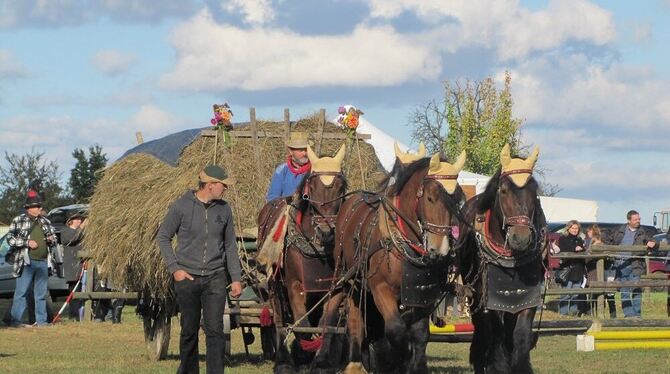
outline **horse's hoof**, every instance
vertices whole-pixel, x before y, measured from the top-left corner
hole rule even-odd
[[[362,363],[358,362],[353,362],[349,363],[345,369],[344,368],[343,374],[367,374],[367,372],[364,367]]]

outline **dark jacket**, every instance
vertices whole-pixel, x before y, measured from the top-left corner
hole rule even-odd
[[[568,280],[577,283],[581,283],[585,274],[585,261],[581,259],[566,259],[562,261],[562,267],[570,267],[571,271]],[[576,248],[577,246],[585,248],[584,242],[581,237],[568,234],[560,237],[558,244],[562,252],[566,252],[577,253]]]
[[[63,246],[63,263],[64,277],[67,282],[76,282],[79,278],[81,270],[81,260],[78,256],[78,252],[82,249],[81,245],[84,229],[74,229],[66,226],[61,229],[61,243]]]
[[[227,202],[223,200],[215,200],[207,204],[202,203],[195,195],[194,191],[188,191],[172,204],[158,231],[157,242],[169,272],[173,273],[179,269],[184,270],[190,274],[202,276],[214,274],[227,268],[233,282],[241,280],[241,267],[237,249],[232,210]],[[176,233],[178,242],[176,250],[172,246],[171,241]]]
[[[623,224],[618,228],[607,233],[602,237],[603,243],[613,245],[620,245],[624,237],[628,224]],[[641,227],[635,231],[633,245],[646,246],[647,242],[653,239],[653,235]],[[631,265],[635,274],[641,275],[646,272],[646,267],[644,259],[630,259],[623,263]],[[646,254],[638,252],[634,255],[642,256]],[[659,243],[657,242],[654,248],[654,250],[658,249]]]

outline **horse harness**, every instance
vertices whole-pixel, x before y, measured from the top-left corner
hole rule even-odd
[[[541,255],[546,241],[546,228],[534,211],[533,217],[525,216],[507,216],[501,206],[501,211],[503,216],[502,229],[508,236],[508,229],[512,226],[525,226],[529,228],[533,237],[533,242],[528,249],[520,254],[513,253],[507,246],[507,238],[504,243],[495,242],[490,233],[490,224],[492,212],[490,209],[475,216],[474,228],[476,241],[480,260],[478,273],[470,284],[470,288],[481,278],[482,288],[479,303],[472,311],[475,312],[482,308],[513,313],[540,305],[542,301],[541,293],[542,271]],[[526,169],[518,169],[502,173],[501,177],[512,174],[529,173],[533,171]]]

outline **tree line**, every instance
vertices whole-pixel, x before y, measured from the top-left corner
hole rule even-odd
[[[100,145],[88,147],[88,153],[83,149],[75,148],[71,155],[76,161],[75,166],[71,169],[69,178],[65,184],[62,183],[63,171],[62,173],[57,162],[47,159],[44,152],[40,152],[33,149],[25,154],[4,153],[5,165],[0,165],[0,223],[6,224],[23,211],[28,186],[37,181],[39,185],[39,192],[46,210],[60,206],[78,203],[87,203],[93,194],[95,186],[100,179],[108,160]]]

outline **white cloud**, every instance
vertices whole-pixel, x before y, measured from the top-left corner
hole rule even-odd
[[[398,33],[389,26],[371,27],[359,25],[350,34],[335,36],[304,36],[285,29],[257,29],[245,30],[230,26],[216,24],[208,11],[203,11],[192,19],[177,28],[173,33],[171,41],[177,52],[177,64],[175,69],[161,79],[162,86],[174,89],[201,90],[222,90],[232,88],[247,90],[259,90],[285,87],[330,86],[393,86],[420,79],[437,79],[441,68],[441,62],[438,56],[426,46],[416,45],[413,40]]]
[[[544,56],[529,60],[512,69],[513,94],[515,102],[515,114],[525,117],[530,124],[537,123],[561,127],[571,127],[577,124],[585,124],[597,128],[608,128],[632,135],[642,131],[648,134],[651,131],[670,132],[670,82],[656,75],[652,69],[641,67],[632,67],[617,63],[605,65],[595,63],[585,56],[580,54],[556,56]]]
[[[275,13],[270,0],[228,0],[226,1],[222,1],[221,7],[228,12],[237,12],[243,14],[245,23],[256,26],[266,24],[272,21],[275,17]]]
[[[134,55],[115,50],[105,50],[98,52],[92,57],[91,62],[97,70],[106,75],[111,76],[115,76],[123,74],[129,71],[135,61],[135,57]]]
[[[453,51],[463,46],[479,46],[495,50],[499,58],[505,60],[522,58],[534,51],[543,51],[559,47],[566,42],[572,40],[589,42],[598,45],[604,45],[611,42],[615,36],[613,16],[609,12],[585,0],[552,0],[545,9],[533,11],[522,8],[517,0],[500,0],[480,1],[458,0],[449,1],[437,0],[369,0],[372,18],[393,19],[407,11],[415,13],[419,18],[431,24],[442,24],[428,32],[435,40],[435,47]]]
[[[132,134],[138,131],[142,132],[145,137],[151,138],[164,136],[169,134],[176,130],[177,125],[184,123],[184,120],[175,116],[175,115],[164,110],[159,107],[152,104],[146,104],[141,106],[139,110],[133,115],[131,117],[128,122],[128,127]]]
[[[27,73],[26,69],[22,65],[15,61],[12,55],[9,51],[5,50],[0,50],[0,80],[7,79],[13,79],[25,77]]]

